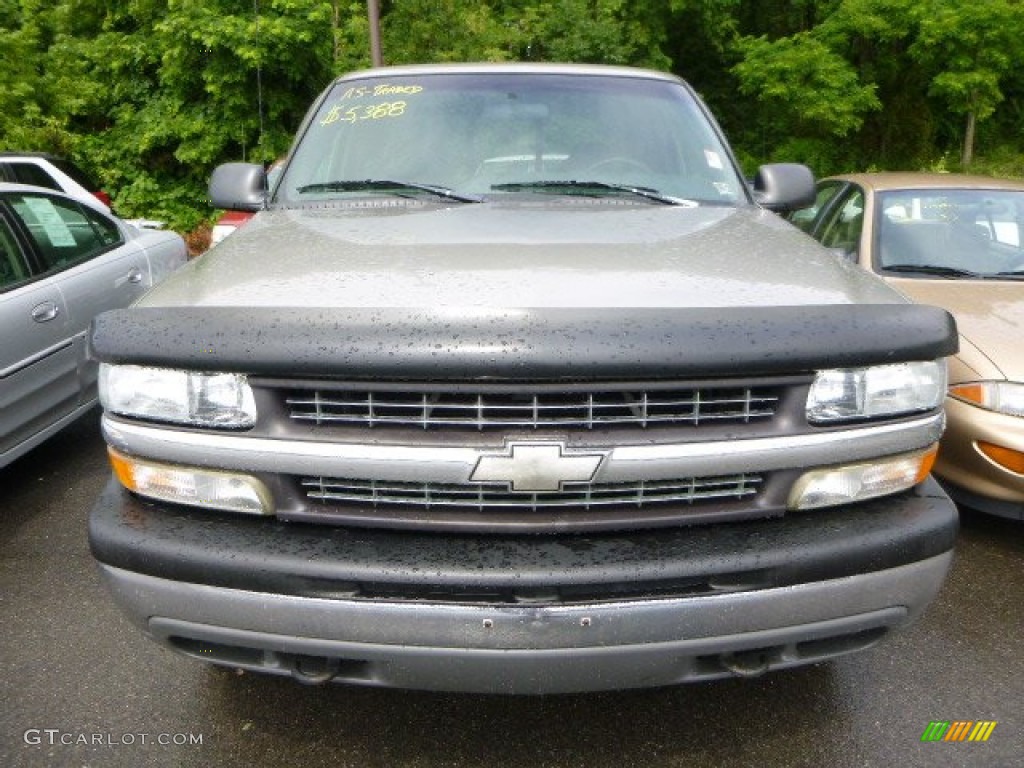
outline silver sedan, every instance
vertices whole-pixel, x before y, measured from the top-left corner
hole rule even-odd
[[[0,467],[8,464],[86,412],[96,401],[97,366],[87,355],[86,332],[94,316],[100,312],[129,305],[187,260],[187,249],[180,235],[167,231],[142,230],[59,192],[25,185],[0,183]]]

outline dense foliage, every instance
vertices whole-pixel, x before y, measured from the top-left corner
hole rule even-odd
[[[945,168],[1024,177],[1024,79],[1015,76],[1024,55],[1024,2],[1020,0],[778,0],[380,0],[385,63],[485,60],[579,61],[639,65],[674,71],[688,79],[716,112],[748,171],[761,162],[784,159],[809,163],[818,174],[865,168]],[[206,180],[213,165],[228,160],[269,161],[284,152],[310,101],[334,75],[369,64],[367,4],[358,0],[19,0],[0,0],[0,149],[45,150],[71,157],[101,180],[124,214],[162,218],[184,231],[214,215],[204,202]]]

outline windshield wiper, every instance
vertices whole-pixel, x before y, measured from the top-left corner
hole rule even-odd
[[[548,191],[558,194],[566,194],[584,196],[598,196],[599,192],[623,193],[669,205],[681,205],[695,208],[699,204],[692,200],[665,195],[656,189],[597,181],[559,180],[548,180],[546,181],[514,182],[492,185],[491,189],[497,191],[516,191],[525,190]]]
[[[409,197],[414,196],[400,193],[412,191],[426,192],[448,200],[466,203],[476,203],[483,202],[483,198],[472,196],[464,195],[444,187],[416,182],[376,179],[365,180],[341,180],[310,184],[297,188],[299,194],[322,192],[348,192],[373,191],[390,192],[398,196]]]
[[[887,272],[910,273],[917,273],[952,278],[962,277],[975,278],[983,278],[987,276],[972,271],[951,267],[932,265],[897,264],[883,266],[882,269]]]

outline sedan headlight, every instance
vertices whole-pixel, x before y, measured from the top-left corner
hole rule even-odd
[[[951,396],[989,410],[1013,416],[1024,416],[1024,384],[1004,381],[984,381],[951,386],[948,392]]]
[[[811,423],[828,423],[893,416],[936,409],[942,402],[946,391],[946,366],[943,360],[874,366],[861,368],[824,370],[818,372],[808,394],[806,416]]]
[[[256,411],[252,391],[245,376],[231,373],[209,373],[128,365],[101,364],[99,374],[99,395],[104,408],[112,413],[143,419],[183,424],[193,426],[236,429],[252,427],[256,421]]]

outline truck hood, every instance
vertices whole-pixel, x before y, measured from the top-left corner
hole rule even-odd
[[[660,206],[619,201],[542,198],[537,202],[508,201],[442,206],[407,200],[375,199],[320,207],[260,212],[249,224],[150,292],[141,306],[359,308],[414,307],[740,307],[902,303],[905,298],[859,268],[841,261],[777,216],[756,208]]]

